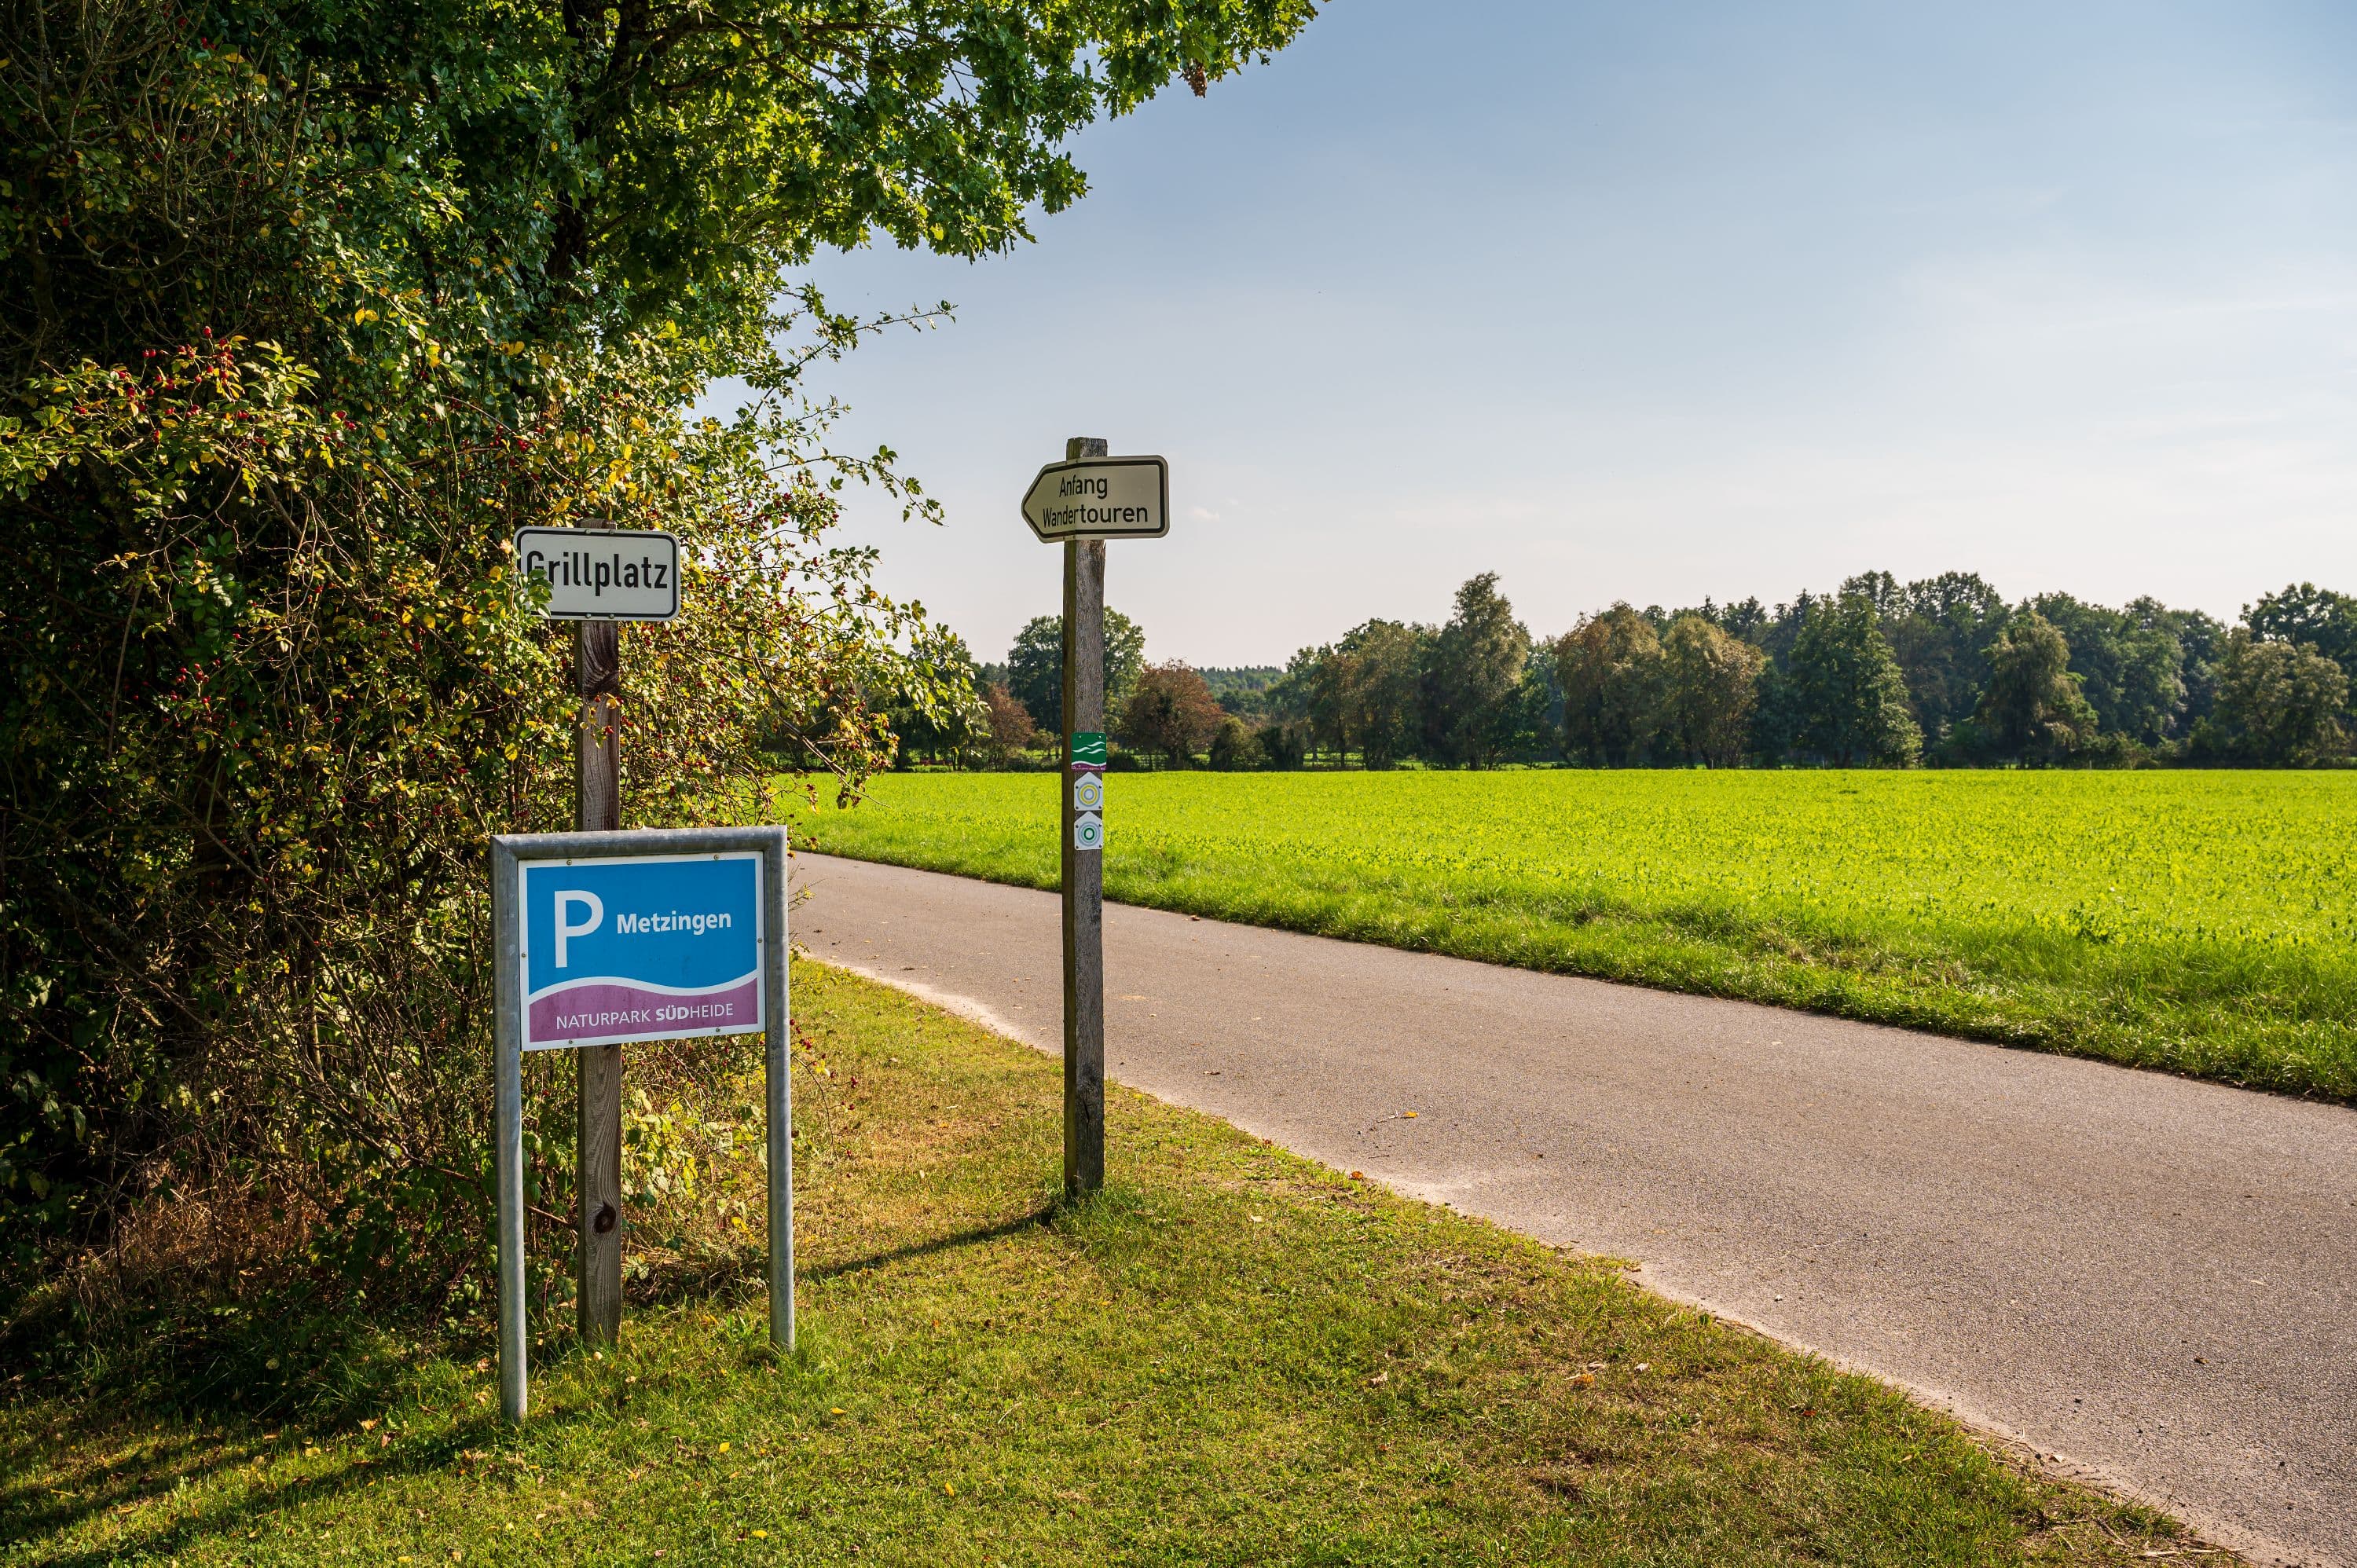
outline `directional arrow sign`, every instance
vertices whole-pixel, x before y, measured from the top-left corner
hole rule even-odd
[[[1025,519],[1039,540],[1051,542],[1075,539],[1161,537],[1168,532],[1168,463],[1159,456],[1100,457],[1054,464],[1042,468],[1021,503]]]

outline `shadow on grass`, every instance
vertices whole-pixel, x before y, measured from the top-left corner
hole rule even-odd
[[[339,1423],[388,1402],[408,1380],[412,1369],[391,1336],[404,1324],[382,1321],[304,1283],[257,1292],[242,1299],[145,1300],[94,1321],[62,1307],[21,1322],[0,1346],[0,1358],[26,1369],[15,1385],[21,1394],[51,1397],[99,1413],[98,1424],[110,1426],[124,1419],[188,1419],[209,1415],[241,1423]]]
[[[987,1226],[974,1228],[801,1272],[801,1278],[815,1281],[841,1278],[957,1249],[1008,1238],[1049,1224],[1066,1210],[1063,1204],[1049,1202],[1015,1218]]]
[[[634,1307],[673,1306],[688,1301],[720,1295],[737,1288],[760,1286],[766,1279],[766,1251],[748,1247],[725,1255],[689,1259],[668,1258],[649,1263],[645,1273],[626,1283],[627,1299]],[[851,1259],[796,1269],[799,1282],[818,1282],[836,1279],[956,1249],[1006,1238],[1049,1223],[1067,1211],[1066,1204],[1048,1201],[1016,1218],[985,1226],[975,1227]]]
[[[52,1361],[43,1392],[93,1415],[62,1415],[47,1424],[54,1437],[26,1430],[0,1447],[0,1538],[27,1543],[69,1534],[112,1512],[142,1503],[155,1504],[251,1461],[251,1452],[290,1453],[305,1439],[396,1408],[414,1390],[417,1369],[380,1326],[357,1311],[318,1312],[306,1291],[293,1291],[221,1310],[221,1305],[150,1313],[116,1329],[129,1339],[113,1352]],[[469,1448],[499,1442],[497,1422],[481,1414],[433,1436],[405,1440],[393,1454],[206,1505],[109,1543],[34,1553],[27,1561],[76,1568],[140,1552],[169,1556],[210,1539],[265,1527],[281,1509],[339,1497],[375,1481],[439,1473],[468,1461]],[[1015,1217],[802,1271],[806,1282],[838,1279],[1030,1232],[1075,1213],[1075,1205],[1049,1199]],[[764,1254],[751,1250],[730,1257],[659,1270],[636,1283],[631,1300],[640,1306],[670,1305],[760,1282]],[[175,1420],[215,1424],[174,1432],[133,1459],[108,1462],[106,1431]],[[284,1448],[260,1447],[255,1439],[282,1423]],[[534,1358],[544,1368],[570,1353],[568,1343]],[[61,1341],[73,1337],[64,1324],[49,1324]],[[435,1348],[455,1356],[455,1342]]]
[[[206,1541],[268,1529],[281,1511],[307,1502],[341,1498],[378,1481],[444,1473],[465,1457],[471,1444],[497,1441],[492,1418],[477,1417],[434,1437],[414,1441],[386,1459],[350,1463],[327,1475],[301,1477],[276,1487],[260,1486],[105,1543],[35,1553],[25,1560],[49,1568],[95,1568],[135,1554],[172,1557]],[[117,1471],[92,1465],[70,1477],[51,1477],[78,1483],[67,1488],[48,1488],[20,1478],[0,1490],[0,1538],[19,1543],[64,1533],[126,1505],[167,1499],[184,1482],[191,1486],[238,1466],[227,1434],[216,1440],[192,1433],[175,1439],[150,1461]],[[40,1457],[34,1444],[20,1443],[0,1450],[0,1466],[14,1475],[35,1468]],[[43,1490],[66,1490],[70,1496],[44,1500],[37,1495]]]

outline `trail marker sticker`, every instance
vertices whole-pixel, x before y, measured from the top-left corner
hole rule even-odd
[[[763,855],[757,852],[520,862],[522,1044],[524,1050],[576,1047],[640,1040],[760,1032],[766,1025],[762,977],[765,897]]]
[[[1041,542],[1165,536],[1168,531],[1168,479],[1167,461],[1157,455],[1094,457],[1048,465],[1038,475],[1020,506],[1027,522]]]
[[[513,541],[517,570],[526,577],[539,576],[550,585],[550,597],[540,612],[547,619],[670,620],[679,610],[679,552],[676,537],[665,532],[570,528],[528,527],[518,531]]]
[[[1104,795],[1103,775],[1092,772],[1079,774],[1073,780],[1072,792],[1072,803],[1075,810],[1084,812],[1093,812],[1102,811]]]
[[[1101,816],[1092,813],[1083,812],[1076,817],[1073,823],[1073,843],[1076,850],[1085,852],[1102,851],[1103,842],[1103,828]]]
[[[1082,732],[1071,735],[1068,755],[1072,770],[1103,770],[1107,765],[1106,737],[1103,733]]]

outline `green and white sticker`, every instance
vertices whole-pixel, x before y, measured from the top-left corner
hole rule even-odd
[[[1077,768],[1103,768],[1108,761],[1105,735],[1096,732],[1075,732],[1071,737],[1068,757],[1071,767]]]
[[[1084,813],[1075,818],[1073,825],[1073,843],[1076,851],[1086,852],[1101,851],[1103,842],[1103,828],[1101,816],[1092,813]]]

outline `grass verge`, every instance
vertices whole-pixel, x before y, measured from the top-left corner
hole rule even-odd
[[[284,1355],[340,1358],[343,1371],[256,1366],[264,1420],[178,1407],[132,1379],[105,1391],[16,1380],[0,1412],[0,1564],[189,1563],[2126,1563],[2183,1542],[2158,1515],[2032,1474],[1888,1390],[1648,1294],[1606,1261],[1569,1256],[1301,1162],[1210,1119],[1115,1090],[1110,1106],[1117,1184],[1080,1205],[1057,1202],[1060,1074],[1053,1061],[866,981],[803,963],[795,972],[802,1347],[780,1364],[762,1346],[758,1257],[732,1247],[733,1220],[710,1205],[703,1264],[648,1257],[620,1346],[599,1356],[564,1345],[553,1322],[526,1430],[497,1428],[487,1345],[468,1328],[409,1335],[354,1323]],[[688,1197],[650,1231],[678,1233],[704,1198]],[[734,1103],[746,1085],[721,1078],[710,1094]]]

